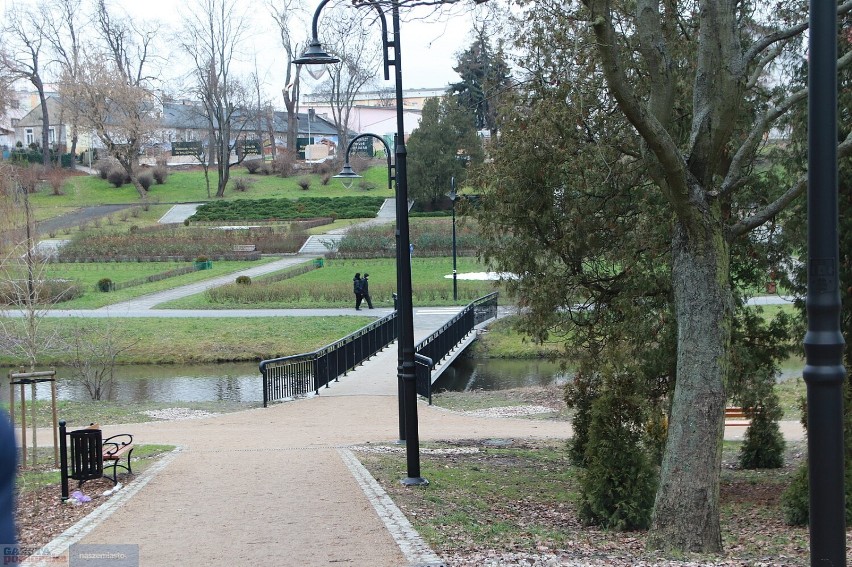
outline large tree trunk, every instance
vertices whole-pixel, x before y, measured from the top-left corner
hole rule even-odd
[[[715,219],[707,220],[712,214],[697,223],[704,226],[690,231],[679,223],[673,238],[672,276],[678,333],[677,375],[668,436],[648,542],[649,548],[656,549],[715,553],[722,550],[718,505],[722,442],[724,426],[725,385],[729,364],[729,346],[731,333],[732,305],[729,277],[729,246],[724,236],[722,224]]]

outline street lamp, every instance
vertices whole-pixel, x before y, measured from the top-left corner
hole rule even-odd
[[[835,2],[810,2],[809,14],[808,169],[808,233],[807,332],[804,339],[806,362],[803,375],[807,385],[808,415],[808,445],[811,565],[846,566],[843,415],[843,388],[845,372],[842,362],[844,342],[840,329],[837,156],[837,67],[837,7]]]
[[[389,67],[393,65],[395,72],[395,86],[397,129],[395,145],[396,215],[396,243],[397,285],[398,293],[397,310],[399,350],[397,374],[402,393],[400,406],[404,413],[407,466],[407,477],[401,481],[406,485],[425,485],[429,482],[420,475],[419,445],[412,298],[411,263],[408,252],[410,243],[408,211],[407,160],[404,138],[403,94],[401,68],[399,0],[391,0],[392,38],[389,37],[385,14],[377,0],[366,0],[377,11],[382,30],[382,40],[385,80],[390,80]],[[321,11],[330,0],[322,0],[315,11],[312,22],[312,38],[305,53],[293,62],[300,64],[323,64],[338,63],[339,59],[325,52],[318,38],[318,19]],[[393,60],[389,55],[389,48],[393,48]]]
[[[458,196],[456,192],[455,178],[451,176],[451,190],[448,196],[452,203],[452,236],[453,276],[453,295],[454,301],[458,301],[457,290],[457,259],[456,236],[455,202],[456,202]]]
[[[350,154],[354,147],[356,140],[367,138],[374,138],[382,143],[385,149],[388,171],[388,189],[392,189],[392,181],[396,179],[393,174],[394,170],[391,160],[391,151],[386,141],[380,136],[370,133],[366,133],[355,136],[349,143],[345,153],[345,160],[341,172],[333,177],[340,180],[346,189],[350,188],[356,179],[360,179],[363,177],[354,171],[350,164]]]

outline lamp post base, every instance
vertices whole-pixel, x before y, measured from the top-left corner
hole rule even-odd
[[[428,480],[422,477],[406,477],[399,482],[405,486],[425,486],[429,484]]]

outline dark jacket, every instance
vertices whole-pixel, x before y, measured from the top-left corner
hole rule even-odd
[[[363,294],[364,284],[364,280],[357,278],[353,278],[353,293],[358,294]]]
[[[369,295],[369,289],[368,278],[364,276],[361,280],[361,294],[365,296]]]
[[[16,540],[14,517],[14,486],[16,466],[17,449],[13,430],[5,412],[0,411],[0,546],[14,545]]]

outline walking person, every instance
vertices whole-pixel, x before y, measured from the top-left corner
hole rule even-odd
[[[370,294],[369,295],[368,273],[364,273],[363,277],[361,281],[361,286],[363,299],[365,299],[367,303],[369,309],[373,309],[373,307]]]
[[[360,273],[356,273],[353,279],[353,292],[355,295],[356,302],[355,305],[356,310],[360,310],[360,306],[362,302],[363,298],[363,281]]]

